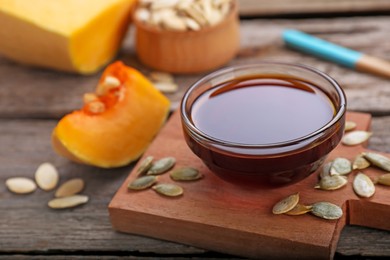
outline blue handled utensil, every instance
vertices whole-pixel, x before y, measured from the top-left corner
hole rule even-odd
[[[283,32],[283,39],[287,46],[318,57],[328,60],[349,68],[364,72],[368,72],[374,74],[386,77],[390,77],[390,62],[371,56],[364,54],[360,52],[337,45],[324,40],[302,32],[297,30],[288,29]]]

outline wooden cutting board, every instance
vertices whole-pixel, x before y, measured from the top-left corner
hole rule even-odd
[[[177,198],[168,198],[160,196],[151,189],[143,191],[127,191],[127,184],[136,177],[135,171],[131,173],[113,198],[109,206],[110,219],[114,228],[119,231],[177,242],[211,250],[252,258],[270,258],[328,259],[333,257],[342,228],[347,224],[390,230],[390,187],[377,185],[375,195],[368,199],[359,198],[353,191],[351,184],[356,172],[351,173],[348,177],[349,182],[347,186],[335,191],[314,190],[318,175],[314,174],[294,185],[271,190],[265,190],[242,187],[223,181],[208,170],[186,145],[182,133],[179,113],[176,111],[142,157],[152,155],[157,159],[167,156],[173,156],[178,159],[175,167],[192,166],[197,168],[206,176],[199,181],[179,184],[184,188],[184,196]],[[295,192],[300,192],[300,201],[305,204],[321,201],[328,201],[343,207],[344,217],[338,220],[324,220],[309,214],[300,216],[274,215],[270,211],[277,201]],[[328,160],[338,157],[344,157],[351,160],[359,153],[367,149],[362,146],[347,147],[340,145],[329,155]],[[367,114],[349,112],[346,119],[358,123],[358,129],[369,130],[371,117]],[[372,177],[385,173],[372,167],[362,171]],[[160,182],[173,182],[167,174],[160,176]]]

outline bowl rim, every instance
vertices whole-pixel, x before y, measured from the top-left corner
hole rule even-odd
[[[343,90],[337,82],[333,78],[317,69],[306,65],[281,62],[267,61],[264,61],[251,64],[245,64],[230,66],[213,72],[204,76],[191,85],[184,94],[180,104],[180,112],[183,124],[189,130],[192,135],[196,136],[199,141],[199,138],[216,145],[237,148],[248,148],[267,149],[294,146],[294,145],[307,141],[319,135],[322,136],[321,133],[325,133],[339,121],[345,114],[347,109],[346,96]],[[311,72],[320,76],[331,84],[336,91],[340,101],[339,100],[340,107],[332,119],[323,126],[317,130],[301,137],[286,141],[266,144],[249,144],[233,142],[216,138],[205,133],[196,127],[191,121],[188,114],[186,112],[186,106],[189,96],[192,92],[195,89],[211,79],[224,74],[231,73],[238,69],[252,69],[261,66],[269,66],[274,65],[292,67]]]

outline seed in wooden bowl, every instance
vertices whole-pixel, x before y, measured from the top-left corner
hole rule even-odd
[[[31,193],[35,191],[37,187],[34,181],[28,178],[20,177],[13,177],[15,178],[11,178],[7,179],[5,183],[7,187],[11,192],[19,194],[26,194]]]
[[[182,168],[176,169],[171,172],[170,175],[171,178],[176,181],[192,181],[201,179],[203,176],[204,175],[200,174],[198,170],[192,167],[184,167]]]
[[[146,189],[150,187],[156,183],[158,179],[157,176],[153,176],[147,175],[148,176],[143,176],[138,178],[134,180],[128,184],[128,189],[133,190],[142,190]]]
[[[61,198],[57,198],[53,199],[48,202],[48,206],[53,209],[62,209],[74,207],[87,203],[89,199],[88,196],[84,195],[72,195],[74,196],[70,196]]]
[[[170,197],[174,197],[181,196],[183,193],[183,188],[175,184],[169,183],[163,183],[155,185],[152,188],[158,193],[162,195]]]
[[[35,180],[38,186],[43,190],[48,191],[53,189],[57,186],[59,179],[59,175],[57,170],[53,164],[47,162],[46,163],[42,163],[37,169],[35,173]]]
[[[325,219],[329,220],[333,220],[338,219],[342,217],[343,213],[342,209],[338,206],[334,204],[327,202],[317,202],[312,205],[311,213],[316,216]]]
[[[363,154],[364,158],[366,159],[372,164],[385,171],[390,172],[390,158],[387,157],[377,153],[371,152],[366,152],[364,153]]]
[[[367,198],[373,196],[375,192],[375,186],[370,178],[366,175],[362,173],[358,173],[355,177],[353,183],[353,188],[356,194],[361,197],[365,197]]]
[[[159,175],[164,173],[171,169],[175,164],[176,163],[176,159],[173,157],[165,157],[155,162],[152,166],[147,172],[147,175]]]
[[[342,143],[345,145],[351,146],[361,144],[368,140],[372,135],[372,132],[362,131],[353,131],[344,135],[342,139]]]
[[[275,214],[282,214],[287,212],[291,210],[298,204],[299,200],[299,193],[295,193],[283,199],[275,204],[272,210],[272,213]]]
[[[74,195],[80,192],[84,189],[85,184],[82,178],[73,178],[63,183],[56,191],[54,196],[58,198],[61,197],[65,197]]]

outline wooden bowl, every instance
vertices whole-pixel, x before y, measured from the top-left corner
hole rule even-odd
[[[232,9],[226,18],[221,22],[213,26],[204,28],[198,31],[192,31],[178,32],[158,29],[144,24],[136,19],[134,21],[136,28],[136,33],[135,37],[136,43],[136,52],[138,57],[142,63],[154,69],[166,72],[184,74],[205,72],[219,67],[225,64],[235,56],[239,48],[239,24],[237,3],[234,2]]]

